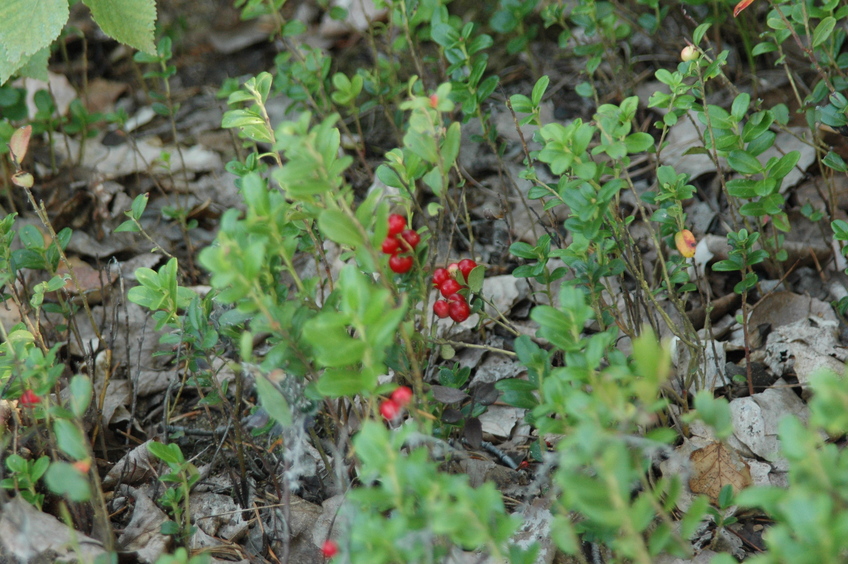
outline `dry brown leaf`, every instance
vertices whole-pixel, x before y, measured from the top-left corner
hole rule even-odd
[[[88,82],[88,88],[83,98],[84,103],[89,112],[106,112],[114,110],[115,102],[128,88],[127,83],[113,81],[102,78],[96,78]]]
[[[745,488],[752,483],[750,470],[746,462],[740,458],[737,453],[719,442],[715,442],[695,451],[689,456],[692,464],[692,474],[689,481],[690,490],[696,494],[706,494],[713,503],[717,503],[720,491],[726,484],[731,484],[736,492]]]
[[[102,292],[105,286],[109,286],[117,280],[118,276],[116,272],[102,271],[94,268],[84,261],[76,257],[69,257],[68,261],[73,269],[74,275],[80,287],[77,287],[72,279],[68,278],[65,284],[65,290],[73,297],[78,297],[84,294],[88,299],[89,304],[101,303],[103,297]],[[56,274],[62,276],[70,272],[66,264],[62,263],[57,269]]]

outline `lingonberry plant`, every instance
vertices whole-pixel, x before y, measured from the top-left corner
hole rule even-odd
[[[699,418],[724,440],[729,428],[729,405],[704,384],[709,352],[723,346],[711,329],[716,272],[735,276],[728,287],[742,299],[738,321],[750,395],[754,395],[750,314],[767,272],[784,279],[794,267],[787,249],[796,197],[786,191],[808,148],[818,166],[820,207],[806,202],[804,217],[830,220],[837,246],[848,239],[836,188],[846,170],[844,148],[817,133],[818,123],[846,132],[845,7],[792,0],[737,6],[733,25],[729,7],[687,0],[679,14],[657,0],[634,3],[502,1],[472,17],[444,1],[374,2],[383,11],[362,34],[370,67],[347,68],[301,38],[307,27],[283,9],[284,1],[237,1],[245,19],[261,17],[283,48],[273,70],[221,89],[229,107],[221,125],[239,135],[244,157],[229,163],[243,206],[223,212],[214,242],[196,257],[209,276],[208,295],[181,285],[180,261],[173,257],[158,269],[138,268],[128,300],[148,309],[186,384],[201,393],[203,405],[219,405],[239,430],[247,381],[260,407],[280,428],[281,479],[274,484],[286,504],[304,476],[306,444],[319,450],[325,471],[348,496],[332,537],[314,550],[325,558],[348,562],[442,562],[475,550],[515,564],[535,562],[538,546],[516,542],[519,521],[490,480],[475,489],[464,475],[448,472],[459,439],[483,447],[482,414],[494,404],[526,410],[518,441],[526,440],[531,481],[541,492],[553,544],[573,560],[652,562],[661,556],[692,557],[692,537],[707,514],[721,530],[733,525],[732,504],[761,508],[774,520],[761,561],[837,561],[844,553],[845,493],[838,450],[821,437],[844,435],[845,387],[828,375],[817,380],[809,425],[791,419],[780,427],[791,488],[722,489],[713,509],[704,495],[683,506],[685,480],[656,469]],[[32,194],[37,177],[23,166],[31,131],[12,127],[26,115],[22,91],[0,88],[3,170],[39,214],[49,238],[30,224],[15,230],[13,214],[0,221],[0,278],[22,322],[1,332],[0,393],[18,409],[22,437],[37,437],[38,447],[7,456],[1,486],[41,508],[46,492],[78,503],[92,500],[103,531],[109,524],[85,432],[93,378],[65,376],[64,341],[46,332],[48,313],[69,326],[83,301],[66,299],[65,256],[71,230],[56,231]],[[160,503],[173,518],[164,528],[179,544],[192,545],[189,499],[200,474],[175,444],[151,443],[150,452],[170,468]],[[145,77],[162,79],[152,108],[168,119],[175,139],[178,109],[168,80],[177,73],[169,37],[155,44],[146,32],[133,40],[148,52],[133,59],[152,68]],[[86,139],[101,118],[78,102],[63,119],[47,92],[36,95],[35,135],[47,134],[51,158],[54,130]],[[479,383],[467,363],[443,364],[464,347],[517,358],[520,376]],[[521,327],[495,307],[495,285],[484,285],[487,268],[512,274],[523,291]],[[0,65],[0,80],[27,61],[46,62],[44,47],[61,19],[51,12],[47,35],[15,46],[0,38],[11,67]],[[534,42],[554,34],[563,54],[580,58],[574,96],[550,76],[561,60],[541,55]],[[763,71],[759,61],[782,68],[791,94],[779,102],[741,85],[739,78]],[[140,225],[150,197],[142,193],[117,231],[137,231],[162,248]],[[709,229],[729,243],[710,270],[699,252]],[[716,180],[707,185],[677,163],[689,155],[707,158]],[[235,391],[205,369],[222,358],[237,369]],[[645,41],[667,42],[658,30],[682,29],[660,58],[644,53]],[[669,156],[681,123],[695,131],[676,163]],[[634,95],[635,76],[654,77],[659,85],[647,101]],[[696,194],[718,212],[709,223],[692,211]],[[196,224],[177,206],[165,210],[186,232]],[[568,120],[549,118],[550,102],[568,100]],[[670,354],[656,334],[675,338],[676,374],[670,374]],[[274,97],[289,100],[286,118],[271,118]],[[28,286],[24,271],[43,271],[48,279]],[[502,221],[506,237],[495,242],[487,226]],[[776,142],[783,133],[802,145],[787,151]],[[375,123],[388,132],[375,142],[368,134]],[[504,206],[526,209],[525,226]],[[808,133],[799,132],[796,116],[805,116]],[[96,359],[87,357],[79,369],[92,371]],[[89,3],[101,22],[100,2]],[[169,558],[186,562],[185,550]]]

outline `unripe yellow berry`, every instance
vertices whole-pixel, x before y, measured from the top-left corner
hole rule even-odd
[[[688,45],[682,49],[680,56],[682,61],[689,62],[695,60],[700,56],[696,48],[692,45]]]

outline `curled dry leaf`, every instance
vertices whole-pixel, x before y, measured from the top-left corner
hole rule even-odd
[[[156,475],[156,467],[158,463],[155,458],[150,452],[148,448],[148,444],[153,441],[148,441],[138,446],[129,452],[116,464],[111,469],[103,480],[103,486],[107,491],[115,487],[120,483],[131,485],[136,485]]]
[[[712,503],[717,503],[720,491],[726,484],[731,484],[737,493],[752,483],[750,468],[747,464],[736,452],[719,442],[714,442],[691,453],[690,458],[692,465],[692,474],[689,481],[690,490],[696,494],[706,494],[710,499]]]

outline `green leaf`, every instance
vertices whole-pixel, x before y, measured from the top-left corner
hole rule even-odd
[[[69,456],[75,460],[82,460],[88,458],[87,442],[79,428],[73,422],[66,419],[56,419],[53,426],[57,441],[58,447]]]
[[[734,498],[734,492],[732,484],[727,484],[721,489],[718,500],[720,509],[724,509],[729,507],[733,504]]]
[[[741,121],[747,112],[750,102],[750,95],[744,92],[738,95],[733,101],[731,109],[731,114],[737,121]]]
[[[127,220],[118,226],[113,232],[140,232],[139,227],[131,220]]]
[[[539,78],[534,87],[531,94],[531,100],[533,105],[537,106],[541,103],[544,93],[549,85],[550,79],[547,74]]]
[[[340,210],[323,210],[318,219],[318,225],[321,232],[336,243],[352,248],[356,248],[363,244],[363,239],[359,229],[353,219]]]
[[[148,443],[148,450],[155,456],[170,466],[177,466],[181,464],[185,461],[184,457],[178,445],[173,443],[166,445],[156,441],[152,441]]]
[[[91,9],[92,17],[105,33],[120,42],[152,55],[156,53],[154,42],[154,28],[157,14],[154,0],[82,0]]]
[[[709,499],[705,496],[698,496],[692,503],[681,521],[681,527],[680,534],[682,538],[688,539],[694,534],[695,530],[700,524],[709,506]]]
[[[816,27],[813,33],[812,46],[814,49],[829,39],[836,24],[836,18],[829,16],[822,19],[820,23]]]
[[[163,535],[179,535],[180,531],[180,527],[179,524],[172,520],[168,520],[161,524],[159,532]]]
[[[153,310],[157,310],[166,298],[161,292],[145,287],[137,286],[130,289],[127,294],[127,299],[131,302],[146,308]]]
[[[695,396],[694,401],[694,405],[698,418],[715,430],[715,434],[717,438],[722,439],[728,437],[733,431],[733,426],[729,404],[724,398],[715,398],[712,392],[708,390],[701,390]]]
[[[8,469],[13,473],[21,473],[26,472],[27,468],[27,463],[25,459],[19,455],[15,454],[10,454],[5,462]]]
[[[159,274],[158,274],[152,269],[144,267],[136,268],[135,274],[136,280],[144,287],[157,290],[161,290],[161,286]]]
[[[654,143],[654,139],[650,134],[642,132],[639,132],[628,135],[625,139],[625,145],[629,154],[639,153],[648,150]]]
[[[848,172],[848,167],[842,157],[830,150],[823,160],[823,163],[830,168],[835,170],[838,172]]]
[[[264,375],[260,375],[256,380],[257,393],[263,408],[267,411],[270,416],[283,426],[290,426],[292,422],[291,410],[284,396],[274,384]]]
[[[452,167],[459,153],[461,141],[461,134],[459,122],[454,122],[449,127],[445,135],[441,148],[441,155],[445,170]]]
[[[758,277],[756,273],[751,272],[745,276],[745,278],[734,286],[734,292],[738,294],[742,294],[757,285]]]
[[[763,172],[763,166],[757,159],[745,151],[739,150],[732,150],[727,157],[727,161],[730,167],[742,174],[757,174]]]
[[[376,386],[377,381],[376,378],[359,370],[341,369],[327,369],[318,380],[316,388],[323,396],[333,397],[352,396],[361,393],[373,390]]]
[[[848,223],[843,220],[836,220],[831,223],[831,227],[837,240],[844,241],[848,240]]]
[[[19,237],[22,244],[26,249],[44,249],[44,235],[33,225],[24,225],[19,232]]]
[[[541,327],[549,329],[556,332],[567,333],[572,331],[572,318],[561,311],[553,307],[545,305],[540,305],[533,309],[531,313],[531,318],[538,323]]]
[[[709,29],[712,24],[710,23],[705,23],[698,26],[693,33],[693,41],[695,45],[698,45],[705,34]]]
[[[419,132],[414,129],[415,117],[415,113],[410,120],[411,127],[403,139],[405,145],[414,153],[429,163],[434,164],[438,162],[438,154],[435,139],[425,132]]]
[[[509,378],[498,381],[495,385],[495,388],[501,391],[519,391],[530,392],[535,391],[539,388],[531,382],[515,378]]]
[[[522,409],[534,409],[539,406],[539,401],[532,392],[520,390],[505,390],[500,400],[501,401],[508,405]]]
[[[67,0],[40,0],[36,2],[32,0],[6,0],[0,4],[0,41],[4,52],[1,58],[18,67],[23,65],[35,54],[48,46],[57,38],[69,18],[69,6]]]
[[[41,478],[44,474],[50,465],[50,461],[49,457],[45,455],[36,460],[32,467],[32,471],[30,473],[30,478],[33,480],[37,480]]]
[[[45,482],[50,490],[57,494],[65,496],[71,501],[80,502],[88,501],[91,496],[88,476],[84,474],[69,463],[63,462],[53,462],[50,466],[45,475]]]
[[[536,253],[534,247],[527,243],[518,241],[520,242],[513,243],[509,248],[509,251],[512,255],[520,258],[529,259],[535,259],[539,258]]]
[[[131,208],[131,217],[136,219],[140,219],[145,209],[148,202],[149,197],[149,193],[144,193],[136,197],[133,202]]]
[[[577,534],[574,530],[574,526],[572,522],[572,517],[568,515],[556,514],[553,519],[551,539],[553,539],[557,547],[566,554],[576,554],[581,551],[580,540]]]
[[[222,121],[222,128],[228,128],[243,127],[249,125],[265,125],[265,121],[257,111],[246,109],[238,109],[225,112]]]
[[[780,158],[768,171],[768,177],[773,178],[782,179],[791,172],[800,159],[800,152],[796,150],[793,150]]]
[[[343,73],[335,73],[332,78],[332,84],[336,89],[346,91],[350,89],[351,85],[350,79]]]
[[[37,52],[26,60],[24,64],[17,69],[17,74],[20,76],[33,78],[47,82],[49,80],[48,65],[50,54],[50,47],[48,46]],[[4,80],[0,76],[0,84]]]
[[[479,265],[469,273],[468,280],[466,281],[470,289],[473,293],[478,294],[482,291],[485,272],[485,266]]]
[[[742,265],[730,259],[726,259],[718,262],[713,265],[712,269],[717,272],[730,271],[737,271],[742,269]]]
[[[521,94],[515,94],[510,97],[510,103],[513,109],[517,113],[531,113],[533,108],[531,100],[527,97]]]
[[[443,178],[440,171],[437,167],[434,167],[422,177],[422,181],[431,188],[436,196],[441,197],[444,187]]]
[[[316,359],[320,364],[330,367],[348,366],[361,361],[366,350],[366,344],[361,340],[352,338],[347,332],[347,326],[338,322],[344,319],[344,315],[327,312],[317,316],[304,325],[303,336],[313,346]]]
[[[755,56],[772,52],[777,51],[778,47],[774,43],[766,42],[761,42],[754,46],[751,54]]]
[[[81,417],[86,411],[90,403],[93,389],[90,379],[83,375],[76,375],[71,379],[70,386],[70,408],[76,417]]]
[[[47,282],[45,291],[50,292],[57,291],[65,285],[65,279],[61,276],[57,276],[59,275],[53,277]]]
[[[282,33],[283,37],[290,37],[299,35],[307,30],[306,25],[302,21],[298,20],[289,20],[283,27]]]

